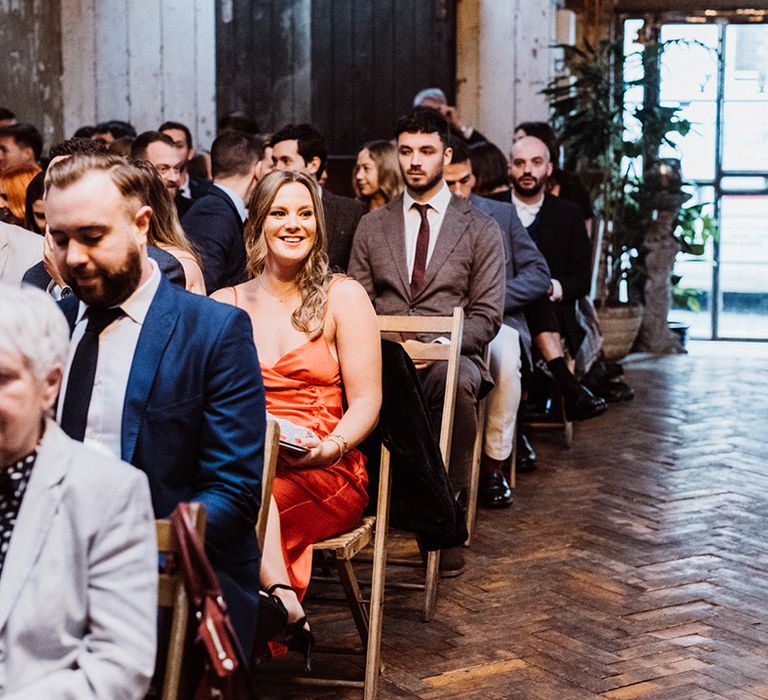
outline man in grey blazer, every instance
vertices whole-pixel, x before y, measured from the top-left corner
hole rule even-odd
[[[474,183],[469,147],[460,139],[451,136],[452,160],[445,170],[446,183],[457,196],[468,198],[473,205],[493,218],[500,226],[503,236],[506,276],[503,325],[490,345],[490,368],[495,384],[487,399],[483,459],[480,479],[479,500],[485,507],[500,508],[512,505],[512,492],[502,469],[512,452],[516,431],[519,436],[518,412],[522,394],[521,373],[523,357],[527,367],[531,367],[531,337],[523,309],[533,301],[546,295],[550,282],[549,269],[543,256],[523,226],[513,205],[476,196],[471,194]],[[518,449],[518,456],[525,451]]]
[[[449,315],[456,306],[463,307],[465,315],[449,474],[457,494],[467,487],[477,424],[477,401],[493,384],[484,360],[485,349],[501,326],[505,282],[503,245],[498,224],[464,200],[452,195],[443,178],[443,167],[450,162],[451,150],[447,146],[448,124],[435,110],[416,109],[399,120],[396,130],[398,155],[406,186],[404,194],[362,218],[353,241],[349,271],[366,289],[378,314],[425,315]],[[419,373],[437,436],[439,431],[445,382],[445,363],[420,366]],[[454,574],[461,571],[459,552],[444,558],[444,572],[455,559]]]
[[[0,222],[0,282],[14,286],[20,286],[24,272],[43,259],[43,237],[18,226]]]
[[[136,699],[145,697],[155,662],[157,599],[157,556],[154,521],[147,477],[139,470],[71,439],[49,418],[44,418],[56,399],[69,346],[69,328],[54,301],[41,290],[5,288],[0,296],[0,452],[0,696],[9,700],[27,698]]]

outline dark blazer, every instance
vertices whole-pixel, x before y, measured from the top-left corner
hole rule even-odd
[[[589,294],[591,281],[591,242],[587,236],[582,209],[574,203],[546,194],[540,211],[533,223],[528,227],[528,231],[547,262],[552,277],[561,283],[563,290],[563,299],[553,304],[553,309],[558,319],[561,334],[566,338],[572,351],[575,352],[582,340],[584,333],[577,321],[575,305],[577,300]]]
[[[154,246],[147,246],[148,255],[157,262],[160,270],[172,283],[182,288],[186,288],[186,277],[183,268],[178,259],[166,251]],[[28,269],[24,274],[22,282],[41,289],[45,291],[51,281],[51,277],[46,270],[42,260]]]
[[[505,281],[502,235],[496,223],[465,200],[452,195],[432,256],[426,269],[423,288],[411,299],[405,248],[405,232],[402,194],[386,205],[366,214],[361,220],[354,238],[348,272],[364,286],[378,314],[423,315],[448,315],[456,306],[463,307],[465,313],[461,353],[472,359],[481,370],[485,381],[491,382],[483,357],[487,345],[496,335],[501,325],[504,301]]]
[[[325,218],[327,234],[327,250],[330,266],[342,271],[347,271],[354,234],[360,220],[367,210],[365,204],[357,200],[336,195],[323,188],[322,193],[322,202]]]
[[[190,209],[182,218],[181,223],[185,232],[203,259],[203,271],[207,295],[223,287],[238,284],[245,280],[245,249],[243,237],[244,224],[233,202],[227,194],[218,187],[212,186],[208,193],[193,203]]]
[[[175,202],[178,214],[180,218],[186,214],[192,206],[193,203],[209,192],[213,184],[211,180],[194,178],[190,176],[189,183],[190,197],[188,198],[179,193],[175,197]]]
[[[259,508],[265,425],[264,391],[250,320],[242,310],[181,290],[162,279],[144,322],[131,367],[122,414],[121,458],[143,470],[148,475],[155,514],[159,518],[167,517],[180,501],[198,501],[204,504],[207,513],[206,544],[211,560],[219,575],[233,623],[247,654],[254,636],[259,584],[259,551],[255,536],[255,525]],[[77,313],[78,301],[72,294],[60,303],[72,327]]]
[[[545,260],[521,222],[514,205],[472,195],[470,199],[471,203],[484,213],[492,217],[500,227],[504,246],[506,266],[506,280],[503,322],[518,331],[522,345],[529,360],[531,359],[531,337],[523,311],[524,307],[532,301],[546,294],[550,284],[550,273]]]

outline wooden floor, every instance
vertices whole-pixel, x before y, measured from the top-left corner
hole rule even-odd
[[[481,511],[476,541],[467,552],[468,571],[459,578],[443,581],[436,619],[426,625],[420,621],[420,593],[396,592],[387,595],[383,647],[385,671],[380,698],[508,698],[557,700],[582,698],[737,699],[768,698],[768,346],[695,345],[688,356],[635,356],[625,363],[627,378],[637,393],[634,402],[612,406],[605,416],[578,426],[571,450],[562,449],[553,434],[535,435],[541,466],[536,473],[519,477],[514,507],[504,511]],[[320,642],[354,639],[346,610],[328,612],[310,602],[306,607]],[[356,698],[359,691],[325,691],[271,684],[265,687],[264,698]],[[315,663],[320,672],[355,671],[337,657],[324,657]],[[389,579],[402,574],[389,570]]]

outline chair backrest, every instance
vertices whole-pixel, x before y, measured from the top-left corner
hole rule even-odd
[[[447,337],[449,342],[436,342],[426,343],[408,340],[401,343],[413,361],[446,361],[448,364],[439,443],[444,463],[448,467],[451,447],[453,423],[463,328],[464,313],[462,308],[455,307],[451,316],[389,316],[383,315],[378,317],[380,330],[384,334],[398,333],[403,334],[440,334],[443,338]]]
[[[279,445],[280,429],[276,421],[268,420],[265,438],[262,480],[261,506],[259,512],[256,529],[257,538],[259,546],[262,551],[265,537],[274,477],[275,476]]]
[[[180,565],[177,559],[178,545],[170,520],[156,520],[156,530],[158,551],[172,566],[169,573],[161,572],[159,576],[158,608],[172,608],[171,625],[163,684],[162,700],[171,700],[178,697],[187,632],[189,613],[189,604],[182,577]],[[202,540],[205,533],[205,510],[200,503],[191,503],[191,513],[194,525]]]

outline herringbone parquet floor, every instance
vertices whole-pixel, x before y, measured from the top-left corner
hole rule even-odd
[[[592,698],[632,698],[677,700],[768,698],[768,433],[768,346],[696,345],[688,356],[635,356],[625,363],[627,378],[636,391],[635,401],[612,407],[605,416],[578,426],[571,450],[562,449],[553,433],[535,435],[541,466],[536,473],[519,477],[514,507],[504,511],[480,511],[477,539],[467,553],[469,568],[463,576],[442,582],[436,618],[427,625],[420,621],[420,593],[398,591],[387,595],[383,647],[385,670],[381,698],[454,698],[548,700]],[[326,611],[308,604],[314,630],[323,641],[353,640],[347,610]],[[269,685],[266,698],[353,698],[359,692],[309,690],[287,685]],[[317,662],[318,671],[339,671],[344,662],[328,657]]]

